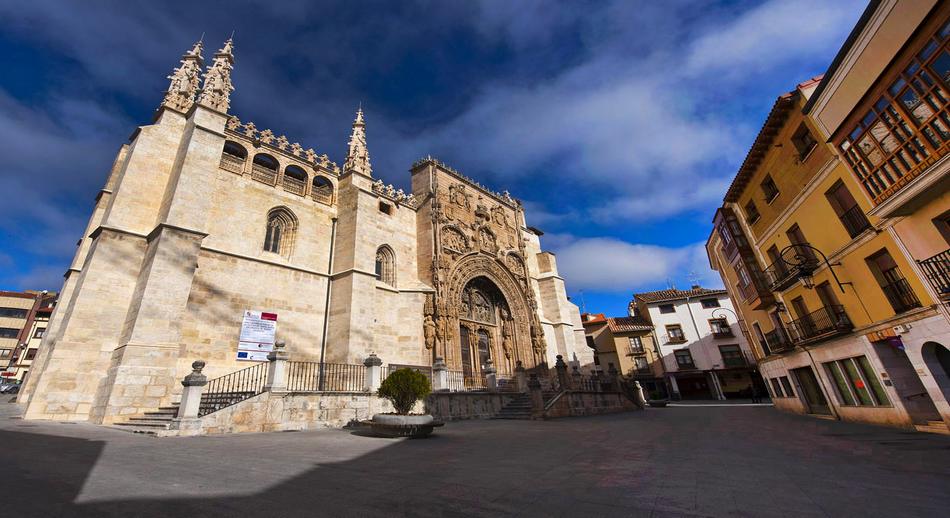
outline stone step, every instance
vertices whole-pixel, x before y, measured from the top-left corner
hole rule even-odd
[[[946,435],[950,435],[950,431],[947,427],[943,422],[936,422],[940,424],[915,425],[915,429],[920,432],[939,434]]]
[[[164,429],[168,429],[169,422],[163,422],[165,421],[155,422],[133,421],[124,422],[114,423],[117,426],[124,427],[137,428]]]
[[[170,423],[175,418],[172,416],[137,416],[128,418],[128,422],[143,423]]]
[[[178,410],[174,409],[172,410],[168,410],[148,411],[143,413],[144,416],[153,416],[157,417],[162,416],[168,416],[173,417],[177,416]]]
[[[156,429],[146,428],[140,428],[128,426],[113,426],[112,428],[126,432],[154,436],[158,434]]]

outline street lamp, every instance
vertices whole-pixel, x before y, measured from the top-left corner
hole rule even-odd
[[[818,253],[821,257],[828,268],[841,292],[846,293],[832,266],[841,266],[840,263],[831,264],[825,254],[819,249],[809,244],[800,243],[790,245],[784,248],[779,254],[781,259],[785,264],[795,268],[798,279],[802,286],[807,289],[813,289],[815,285],[814,282],[813,273],[817,266],[816,261],[813,254],[804,252],[807,250]]]

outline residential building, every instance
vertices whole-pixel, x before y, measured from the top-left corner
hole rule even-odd
[[[931,0],[880,0],[872,1],[827,71],[824,78],[804,110],[814,120],[859,187],[857,196],[869,201],[866,214],[897,244],[892,254],[906,259],[908,264],[902,275],[921,279],[925,294],[920,296],[920,318],[867,334],[872,343],[888,343],[898,350],[903,369],[912,380],[902,400],[910,407],[914,424],[920,424],[936,410],[950,427],[950,313],[946,304],[950,301],[950,94],[950,3]],[[895,310],[916,303],[893,270],[888,257],[875,257],[869,263],[890,304]]]
[[[32,291],[16,292],[0,291],[0,377],[23,381],[38,351],[40,342],[45,331],[48,320],[56,301],[56,293]]]
[[[896,229],[898,221],[884,216],[876,207],[886,189],[873,180],[855,174],[853,167],[865,167],[867,139],[882,137],[895,126],[902,132],[911,129],[902,108],[888,105],[878,93],[869,93],[873,110],[841,107],[842,99],[864,99],[857,86],[877,82],[874,67],[889,64],[928,15],[929,7],[911,17],[925,2],[873,2],[826,75],[803,83],[778,97],[714,217],[714,229],[706,245],[712,267],[717,270],[751,333],[760,369],[778,409],[852,421],[946,430],[946,396],[933,381],[946,374],[935,345],[931,364],[920,359],[930,341],[946,342],[949,330],[944,308]],[[866,134],[852,127],[846,133],[838,128],[847,120],[860,120],[874,128]],[[861,140],[864,151],[842,159],[839,152],[854,151],[844,138]],[[856,77],[842,77],[841,64],[854,59],[871,61],[850,67]],[[913,159],[896,157],[878,172],[898,175],[898,161]],[[900,143],[912,137],[901,132]],[[885,138],[888,146],[898,141]]]
[[[660,373],[666,381],[670,394],[677,399],[718,399],[750,397],[754,386],[763,396],[765,390],[758,376],[754,359],[749,348],[745,329],[741,327],[726,290],[707,289],[694,285],[688,290],[669,289],[635,294],[629,306],[630,317],[643,319],[654,327],[654,338],[660,358]]]
[[[658,391],[664,398],[667,393],[663,379],[663,368],[652,325],[641,316],[614,317],[606,317],[602,314],[585,313],[581,316],[588,346],[594,349],[594,363],[597,370],[605,373],[615,369],[625,377],[639,381],[641,385],[648,395]]]
[[[34,367],[18,400],[26,405],[25,418],[112,422],[178,402],[184,378],[198,359],[211,379],[262,363],[277,341],[285,341],[291,359],[323,374],[327,364],[346,365],[350,372],[362,372],[362,363],[373,354],[386,364],[427,368],[444,363],[461,380],[483,379],[491,367],[499,377],[511,377],[519,364],[525,368],[555,364],[556,357],[588,369],[594,354],[586,345],[578,307],[570,303],[553,254],[542,250],[539,230],[525,226],[525,206],[506,192],[492,191],[430,156],[411,164],[408,193],[373,177],[363,111],[356,112],[342,168],[317,152],[229,113],[235,57],[230,39],[205,65],[201,42],[183,55],[151,123],[139,127],[119,150],[89,220],[62,291],[63,302],[53,314]]]

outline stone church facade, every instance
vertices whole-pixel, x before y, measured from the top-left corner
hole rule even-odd
[[[233,53],[230,39],[205,67],[201,43],[194,45],[170,76],[170,86],[152,124],[140,127],[119,151],[65,279],[61,297],[19,402],[26,404],[26,417],[109,422],[176,401],[193,360],[204,360],[209,378],[248,366],[236,356],[244,311],[255,310],[278,314],[277,334],[294,360],[359,364],[373,352],[387,363],[426,366],[443,357],[449,368],[477,378],[489,359],[501,376],[510,375],[519,361],[526,367],[554,363],[557,354],[583,367],[593,362],[576,306],[569,302],[553,255],[540,249],[540,232],[526,226],[523,205],[506,193],[492,192],[433,158],[422,159],[411,166],[411,194],[388,186],[373,177],[362,111],[358,111],[342,168],[328,157],[229,114]]]

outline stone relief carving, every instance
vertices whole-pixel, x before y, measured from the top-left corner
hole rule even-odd
[[[424,337],[426,349],[431,350],[435,347],[436,335],[436,325],[431,315],[424,315]]]
[[[456,228],[447,226],[442,229],[442,242],[445,249],[461,253],[463,253],[469,250],[468,240],[461,231]]]
[[[465,185],[461,184],[453,184],[449,186],[449,200],[450,202],[465,208],[467,210],[471,210],[471,199],[472,195],[467,193],[466,190]]]
[[[495,239],[495,235],[486,227],[482,227],[478,233],[480,249],[483,251],[493,255],[496,254],[498,250],[498,246]]]

